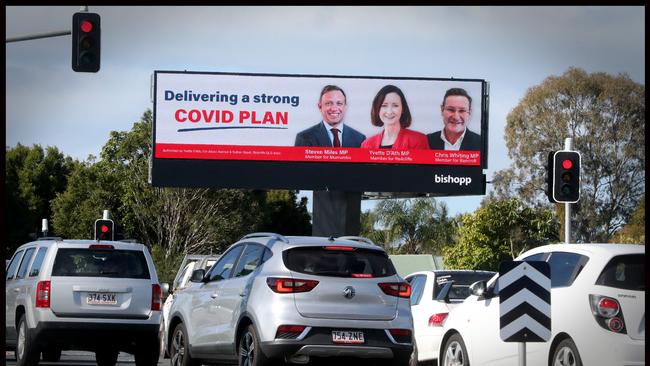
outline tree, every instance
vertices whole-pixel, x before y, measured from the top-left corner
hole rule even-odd
[[[472,214],[466,214],[462,216],[457,245],[447,247],[443,249],[443,256],[446,267],[457,269],[474,269],[498,271],[499,263],[505,260],[511,260],[526,250],[558,240],[559,222],[551,210],[528,207],[517,198],[507,200],[488,200],[477,210]]]
[[[7,241],[5,246],[8,256],[20,245],[35,238],[36,233],[40,233],[42,219],[51,219],[50,202],[56,195],[64,190],[69,176],[78,162],[69,157],[65,157],[56,147],[48,147],[44,149],[39,145],[34,145],[30,148],[17,143],[16,148],[6,149],[5,166],[5,192],[7,201],[6,212]],[[50,226],[49,235],[57,234]]]
[[[530,88],[520,103],[507,116],[505,139],[513,165],[507,169],[495,174],[495,188],[491,198],[519,197],[529,204],[542,207],[548,207],[545,190],[547,156],[550,151],[563,150],[566,136],[573,138],[573,148],[582,154],[581,185],[581,197],[579,202],[573,205],[573,232],[578,242],[606,241],[626,223],[645,191],[645,87],[633,81],[625,74],[616,76],[603,73],[587,73],[581,69],[571,68],[561,76],[549,76],[540,85]]]
[[[448,209],[444,203],[439,203],[433,198],[417,198],[402,200],[384,200],[377,205],[373,212],[362,215],[362,234],[386,244],[390,250],[395,246],[394,252],[408,254],[424,253],[439,254],[443,247],[453,242],[455,234],[455,221],[448,216]],[[375,226],[382,227],[378,231]]]
[[[641,201],[638,207],[634,212],[629,221],[626,225],[613,236],[610,242],[615,243],[620,243],[645,244],[645,195]]]
[[[151,135],[153,121],[151,111],[147,110],[130,131],[113,131],[102,149],[99,162],[89,161],[81,165],[72,176],[68,189],[53,202],[55,227],[69,237],[87,237],[92,234],[92,222],[101,216],[102,209],[110,209],[113,217],[120,226],[124,237],[136,239],[150,247],[158,267],[164,271],[162,277],[167,278],[173,274],[165,272],[176,270],[180,258],[187,253],[199,254],[218,253],[245,234],[262,229],[289,234],[304,234],[311,230],[305,199],[297,203],[295,191],[257,191],[230,189],[153,187],[148,183],[149,163],[152,154]]]

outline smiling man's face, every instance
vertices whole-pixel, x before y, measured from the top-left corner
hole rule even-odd
[[[318,106],[321,112],[324,122],[333,127],[338,125],[343,120],[346,108],[346,103],[344,94],[338,90],[332,90],[323,94],[318,104]]]

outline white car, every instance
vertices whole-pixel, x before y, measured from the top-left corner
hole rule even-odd
[[[438,357],[438,348],[442,334],[442,324],[452,308],[461,303],[469,294],[469,285],[477,281],[490,279],[496,273],[491,271],[463,270],[435,270],[431,271],[420,271],[410,274],[404,278],[412,285],[411,302],[411,308],[414,324],[414,334],[419,362],[429,361]],[[447,283],[452,287],[445,289]],[[440,295],[444,298],[437,299]]]
[[[164,358],[170,358],[165,346],[167,342],[167,329],[169,321],[169,311],[178,291],[184,290],[183,289],[190,285],[189,279],[193,271],[199,269],[204,269],[206,272],[218,259],[220,255],[205,254],[207,255],[195,254],[187,254],[183,259],[173,282],[172,287],[163,305],[162,312],[163,319],[161,323],[161,353]]]
[[[551,274],[551,335],[549,341],[537,343],[526,342],[526,361],[528,366],[635,365],[645,365],[645,246],[624,244],[553,244],[532,249],[519,256],[516,260],[543,261],[549,263]],[[503,342],[500,335],[498,274],[489,281],[476,283],[471,286],[472,294],[461,305],[457,306],[445,321],[439,356],[440,366],[495,365],[516,365],[519,355],[519,343]]]

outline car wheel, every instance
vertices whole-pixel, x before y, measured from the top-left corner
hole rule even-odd
[[[582,366],[582,362],[579,353],[575,344],[571,338],[568,338],[561,341],[555,349],[551,366]]]
[[[17,345],[15,353],[17,366],[33,366],[38,364],[40,357],[40,352],[36,348],[33,340],[30,334],[28,333],[25,315],[22,315],[19,321],[18,328],[18,336]]]
[[[249,325],[240,337],[239,344],[239,366],[259,366],[268,365],[269,361],[263,353],[261,349],[259,339],[253,325]]]
[[[469,362],[467,350],[463,340],[461,336],[457,333],[451,336],[445,343],[444,352],[442,361],[441,366],[469,366]]]
[[[174,330],[170,347],[170,366],[198,366],[201,364],[196,360],[192,359],[189,349],[187,333],[183,323],[179,323]]]
[[[137,345],[137,349],[134,354],[135,358],[135,362],[136,366],[156,366],[158,362],[160,355],[160,342],[159,335],[157,332],[156,335],[147,340],[140,341]]]
[[[114,366],[117,362],[119,351],[117,350],[104,348],[96,350],[95,354],[95,358],[98,366]]]
[[[42,355],[43,361],[50,362],[57,362],[60,360],[62,351],[60,349],[50,348],[49,348],[42,351]]]

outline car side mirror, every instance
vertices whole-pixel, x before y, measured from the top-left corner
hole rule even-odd
[[[202,282],[205,275],[205,270],[203,269],[198,269],[193,271],[191,276],[190,279],[191,282]]]
[[[163,291],[163,296],[165,296],[170,293],[170,288],[169,283],[161,283],[162,293]]]
[[[479,297],[486,295],[486,289],[487,283],[485,280],[481,280],[471,284],[469,288],[471,295],[473,295]]]

